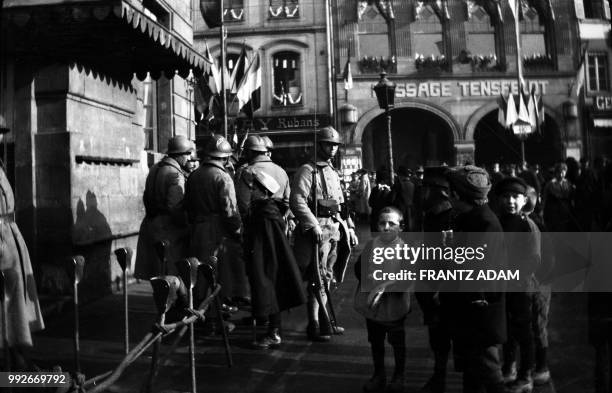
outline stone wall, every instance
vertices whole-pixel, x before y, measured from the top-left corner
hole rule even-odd
[[[146,156],[143,151],[144,141],[142,128],[135,124],[137,91],[129,84],[113,80],[77,65],[53,65],[41,68],[33,77],[34,97],[32,112],[36,115],[36,128],[31,129],[33,140],[32,159],[35,169],[35,185],[32,197],[35,202],[35,238],[36,260],[42,292],[65,293],[70,290],[66,268],[71,255],[82,254],[86,259],[85,275],[81,288],[83,300],[110,293],[111,283],[119,272],[112,251],[114,246],[129,246],[135,249],[138,229],[144,213],[141,198],[146,170]]]

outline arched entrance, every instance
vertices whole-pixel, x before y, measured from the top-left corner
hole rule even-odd
[[[481,166],[491,165],[496,162],[503,164],[519,164],[521,160],[521,147],[520,140],[513,134],[512,130],[503,128],[498,121],[498,111],[494,110],[483,116],[476,125],[474,130],[475,152],[475,164]],[[559,129],[557,124],[552,117],[547,115],[545,121],[538,132],[532,133],[525,142],[525,159],[530,164],[550,165],[563,159],[563,146]]]
[[[420,165],[439,165],[443,163],[453,165],[455,161],[454,136],[453,131],[446,120],[426,109],[410,107],[392,109],[392,136],[394,165],[396,169],[402,166],[409,168],[414,168]],[[384,112],[372,119],[365,127],[361,136],[364,167],[373,170],[383,166],[388,166],[388,151],[387,122]]]

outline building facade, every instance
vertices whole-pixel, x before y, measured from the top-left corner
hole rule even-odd
[[[229,120],[228,133],[230,137],[236,132],[240,140],[247,132],[269,135],[275,144],[274,160],[282,164],[290,174],[310,158],[314,129],[330,124],[333,105],[330,100],[331,74],[328,62],[326,1],[282,0],[225,0],[224,21],[227,31],[227,50],[226,65],[230,75],[244,46],[250,59],[257,51],[260,55],[262,71],[261,108],[255,112],[253,121],[238,112],[234,96],[228,95]],[[219,28],[208,28],[199,12],[200,1],[194,0],[192,4],[194,11],[194,45],[200,53],[204,53],[207,44],[213,56],[220,63],[220,45]]]
[[[9,0],[3,2],[2,21],[0,126],[7,132],[3,137],[5,165],[16,195],[16,220],[22,230],[31,254],[40,290],[43,294],[69,293],[71,285],[65,271],[72,255],[82,254],[86,261],[84,279],[81,284],[81,297],[92,298],[108,293],[113,282],[121,273],[112,251],[119,247],[128,246],[135,250],[139,227],[144,214],[142,196],[148,167],[164,154],[169,136],[186,135],[194,139],[195,133],[190,124],[191,109],[186,79],[190,72],[202,73],[206,67],[204,59],[192,48],[192,10],[188,2],[157,0],[122,0],[78,2],[54,0],[35,1]]]
[[[364,167],[372,170],[387,163],[386,121],[371,87],[380,79],[379,73],[384,69],[396,84],[395,107],[391,112],[395,167],[406,166],[474,163],[481,165],[499,163],[519,163],[521,159],[520,140],[498,123],[498,100],[501,93],[518,93],[516,40],[513,15],[507,1],[481,0],[395,1],[391,8],[388,1],[359,2],[336,0],[338,12],[335,19],[337,68],[341,69],[349,57],[355,85],[343,95],[343,76],[336,74],[338,105],[351,104],[359,110],[356,124],[343,124],[342,130],[349,143],[361,156]],[[525,141],[526,160],[531,163],[550,164],[569,156],[582,157],[587,149],[581,120],[569,109],[578,100],[572,94],[580,64],[581,50],[578,19],[573,1],[557,0],[524,0],[520,12],[520,26],[524,75],[529,90],[542,94],[545,114],[545,123]],[[608,0],[598,2],[601,8]]]
[[[585,133],[585,141],[589,158],[594,159],[604,156],[611,160],[612,144],[612,89],[610,78],[612,71],[610,60],[612,44],[612,37],[610,33],[610,7],[608,1],[594,0],[575,0],[575,10],[578,21],[579,34],[584,53],[584,89],[581,93],[577,102],[582,104],[582,122]]]

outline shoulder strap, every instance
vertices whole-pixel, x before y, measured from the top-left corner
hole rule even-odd
[[[308,165],[312,165],[313,167],[313,172],[315,169],[319,173],[319,177],[321,182],[322,190],[321,189],[324,200],[329,198],[328,189],[323,170],[326,167],[322,167],[320,170],[316,168],[316,163],[308,163]]]

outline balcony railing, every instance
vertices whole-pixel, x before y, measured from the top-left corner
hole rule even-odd
[[[378,58],[376,57],[365,56],[358,61],[358,66],[361,74],[376,74],[380,73],[384,71],[388,73],[397,73],[397,65],[395,57],[386,58],[380,57]]]
[[[459,55],[455,61],[459,64],[466,65],[470,66],[472,72],[505,72],[507,69],[507,64],[499,60],[495,54],[483,55],[480,54],[476,55],[472,55],[468,50],[463,50]]]
[[[540,70],[544,71],[553,70],[554,68],[554,61],[550,55],[538,54],[534,54],[530,56],[523,56],[523,65],[525,70],[536,71]]]
[[[451,66],[452,62],[443,55],[437,56],[431,55],[427,57],[417,54],[415,56],[415,66],[418,72],[438,72],[449,71]]]

